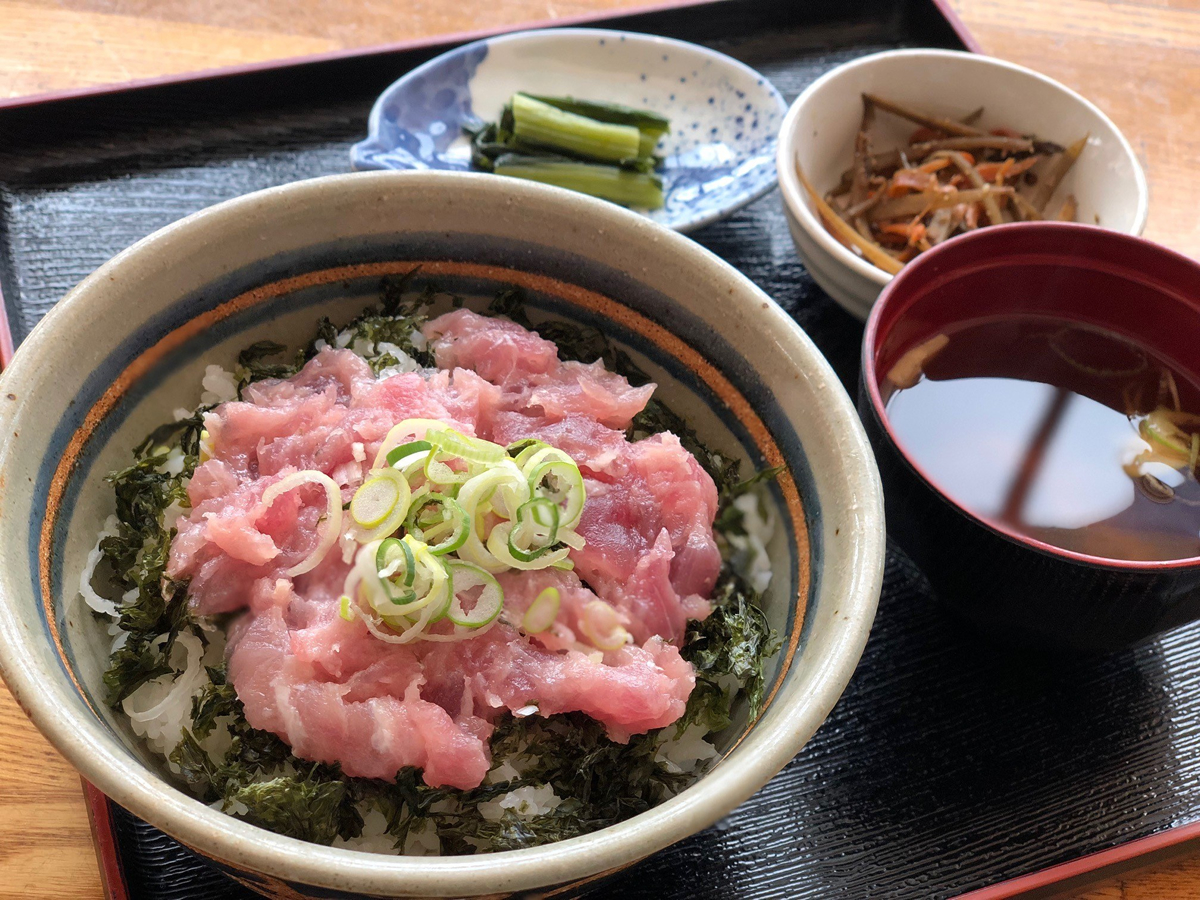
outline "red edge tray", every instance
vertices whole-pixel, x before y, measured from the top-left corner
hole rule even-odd
[[[502,28],[453,33],[412,40],[166,76],[34,95],[0,99],[0,109],[36,106],[76,98],[134,91],[170,84],[215,80],[254,72],[280,69],[295,65],[376,55],[399,51],[450,46],[516,30],[601,23],[616,16],[715,4],[722,0],[669,0],[643,6],[602,11],[576,16],[528,22]],[[961,895],[957,900],[1000,900],[1034,892],[1044,898],[1092,883],[1107,869],[1113,874],[1171,855],[1170,851],[1200,836],[1200,823],[1193,823],[1129,842],[1052,867]],[[84,794],[106,900],[130,900],[112,819],[112,801],[94,786],[83,780]],[[947,0],[930,0],[971,52],[983,51]],[[0,368],[7,367],[13,355],[14,347],[3,296],[0,288]]]

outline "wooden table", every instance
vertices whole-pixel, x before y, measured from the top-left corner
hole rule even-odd
[[[648,0],[458,0],[446,3],[400,0],[385,3],[325,3],[313,0],[0,0],[0,97],[19,96],[380,43],[436,34],[558,18],[595,10],[637,7]],[[1085,93],[1112,117],[1134,145],[1150,178],[1152,204],[1146,235],[1192,256],[1200,256],[1200,41],[1200,0],[951,0],[987,53],[1031,66]],[[77,775],[52,751],[0,686],[0,898],[63,900],[103,897]],[[1110,878],[1073,897],[1083,900],[1167,900],[1200,897],[1200,845],[1144,869]]]

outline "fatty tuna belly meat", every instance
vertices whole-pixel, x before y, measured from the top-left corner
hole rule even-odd
[[[261,499],[266,487],[286,476],[286,472],[277,476],[248,481],[210,498],[192,494],[193,507],[188,516],[178,519],[176,536],[172,541],[166,571],[173,580],[190,580],[189,595],[193,609],[203,616],[239,610],[250,602],[250,590],[257,579],[279,575],[307,556],[319,539],[319,521],[327,507],[326,495],[318,485],[304,485],[277,498],[268,508]],[[227,473],[224,463],[213,460],[197,469],[201,484],[222,483]]]
[[[421,698],[421,668],[408,647],[390,647],[386,659],[343,682],[322,679],[313,664],[292,652],[293,644],[305,641],[305,635],[289,631],[282,608],[272,607],[236,627],[229,655],[229,675],[251,726],[280,735],[298,758],[338,764],[348,776],[393,779],[400,769],[411,766],[421,769],[426,784],[469,789],[481,783],[491,764],[486,740],[491,731],[481,720],[457,723],[445,709]],[[363,627],[361,640],[371,640]]]
[[[439,418],[466,434],[490,439],[491,424],[500,410],[506,406],[503,390],[469,369],[457,368],[451,370],[440,370],[431,374],[426,383],[430,395],[446,412]]]
[[[564,362],[552,373],[532,376],[529,380],[528,404],[541,409],[547,417],[554,420],[571,415],[586,415],[611,428],[624,430],[629,427],[634,417],[644,409],[657,386],[652,383],[636,388],[631,386],[625,377],[607,370],[601,360],[592,363]]]
[[[436,391],[431,390],[430,382],[423,375],[416,373],[400,373],[381,380],[357,384],[351,403],[352,409],[373,411],[381,414],[392,424],[411,418],[434,419],[458,426],[464,424],[457,417],[452,415]],[[380,441],[385,436],[386,432],[378,436]]]
[[[655,389],[653,383],[634,389],[623,376],[608,371],[600,360],[590,364],[559,361],[556,345],[512,321],[482,316],[466,310],[455,310],[428,323],[422,331],[430,341],[438,367],[445,369],[459,368],[472,370],[488,381],[504,389],[504,406],[507,410],[531,413],[549,421],[558,421],[569,416],[587,417],[610,428],[624,430],[644,407]]]
[[[465,692],[479,715],[536,705],[540,716],[579,711],[601,722],[613,739],[624,742],[629,736],[672,724],[682,716],[695,682],[694,667],[680,656],[678,648],[655,637],[642,646],[631,645],[604,654],[602,658],[575,650],[554,653],[522,637],[514,628],[502,625],[479,637],[451,644],[439,644],[428,651],[423,660],[429,696],[438,696],[442,705],[453,704],[456,693]]]
[[[600,477],[623,452],[627,444],[624,433],[607,427],[586,416],[570,415],[556,421],[547,420],[544,416],[511,411],[496,412],[492,419],[489,439],[504,446],[529,437],[541,440],[565,452],[578,464],[585,475]]]
[[[319,353],[296,374],[285,380],[269,379],[247,385],[242,392],[243,399],[223,404],[204,416],[213,458],[224,461],[240,474],[256,476],[260,473],[260,452],[280,440],[290,445],[284,454],[274,453],[275,462],[266,462],[264,474],[269,474],[288,464],[317,469],[316,457],[328,445],[335,442],[332,432],[341,425],[356,385],[375,380],[364,360],[345,350],[326,350]],[[336,456],[344,456],[336,446],[324,451]],[[311,458],[312,465],[301,465],[300,455]],[[297,444],[295,438],[302,435],[308,436],[306,441]],[[326,466],[331,471],[335,463]]]
[[[468,310],[460,309],[445,314],[427,323],[421,331],[430,340],[438,369],[463,368],[473,370],[489,382],[500,384],[513,380],[524,380],[531,375],[548,373],[557,368],[559,363],[556,345],[512,321],[479,315]]]
[[[571,554],[581,577],[602,597],[629,614],[637,627],[631,630],[640,641],[653,632],[669,640],[681,639],[688,615],[701,618],[708,608],[702,599],[709,595],[719,574],[721,557],[711,531],[718,500],[714,482],[673,434],[663,433],[632,444],[608,470],[613,480],[584,479],[588,495],[578,529],[586,545]]]
[[[317,394],[326,394],[331,388],[337,402],[343,405],[348,404],[356,385],[376,380],[369,366],[361,357],[348,350],[327,348],[320,351],[295,374],[285,379],[266,379],[248,384],[242,391],[243,399],[257,406],[290,408],[298,400]]]

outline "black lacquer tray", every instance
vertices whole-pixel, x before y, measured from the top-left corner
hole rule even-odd
[[[1187,628],[1140,649],[1099,660],[1034,660],[986,645],[942,614],[921,575],[901,553],[892,549],[876,626],[858,671],[830,718],[800,755],[760,793],[720,824],[645,861],[590,894],[635,898],[945,898],[1028,875],[980,894],[993,898],[1182,839],[1200,816],[1200,628]],[[365,133],[367,113],[376,94],[395,77],[449,45],[445,43],[365,53],[0,107],[0,281],[13,340],[18,343],[58,298],[109,257],[146,234],[201,207],[259,188],[349,169],[348,148]],[[934,0],[804,1],[726,0],[603,20],[608,25],[698,41],[731,54],[766,74],[789,100],[829,67],[867,52],[903,46],[970,47],[970,38]],[[861,326],[818,289],[795,256],[776,192],[694,236],[773,295],[820,346],[852,393],[857,380]],[[246,897],[248,893],[170,839],[91,790],[91,803],[101,860],[111,897],[193,900]]]

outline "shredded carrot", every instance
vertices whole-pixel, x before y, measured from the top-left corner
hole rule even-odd
[[[961,233],[1002,223],[1055,218],[1073,220],[1079,211],[1075,196],[1067,196],[1055,213],[1046,206],[1086,145],[1087,137],[1064,147],[1009,127],[982,128],[978,124],[985,111],[981,108],[964,117],[949,117],[928,112],[872,94],[862,93],[863,115],[856,137],[853,163],[823,200],[814,196],[812,201],[829,231],[841,242],[885,271],[894,272],[913,257]],[[908,143],[874,151],[870,134],[877,112],[912,122]]]
[[[920,165],[918,169],[923,172],[935,173],[950,165],[950,161],[945,158],[935,158]]]
[[[1003,170],[1005,180],[1013,178],[1026,172],[1040,161],[1041,157],[1037,156],[1030,156],[1020,161],[1010,157],[1000,162],[986,162],[980,163],[975,167],[979,173],[986,181],[995,182],[998,174]]]

